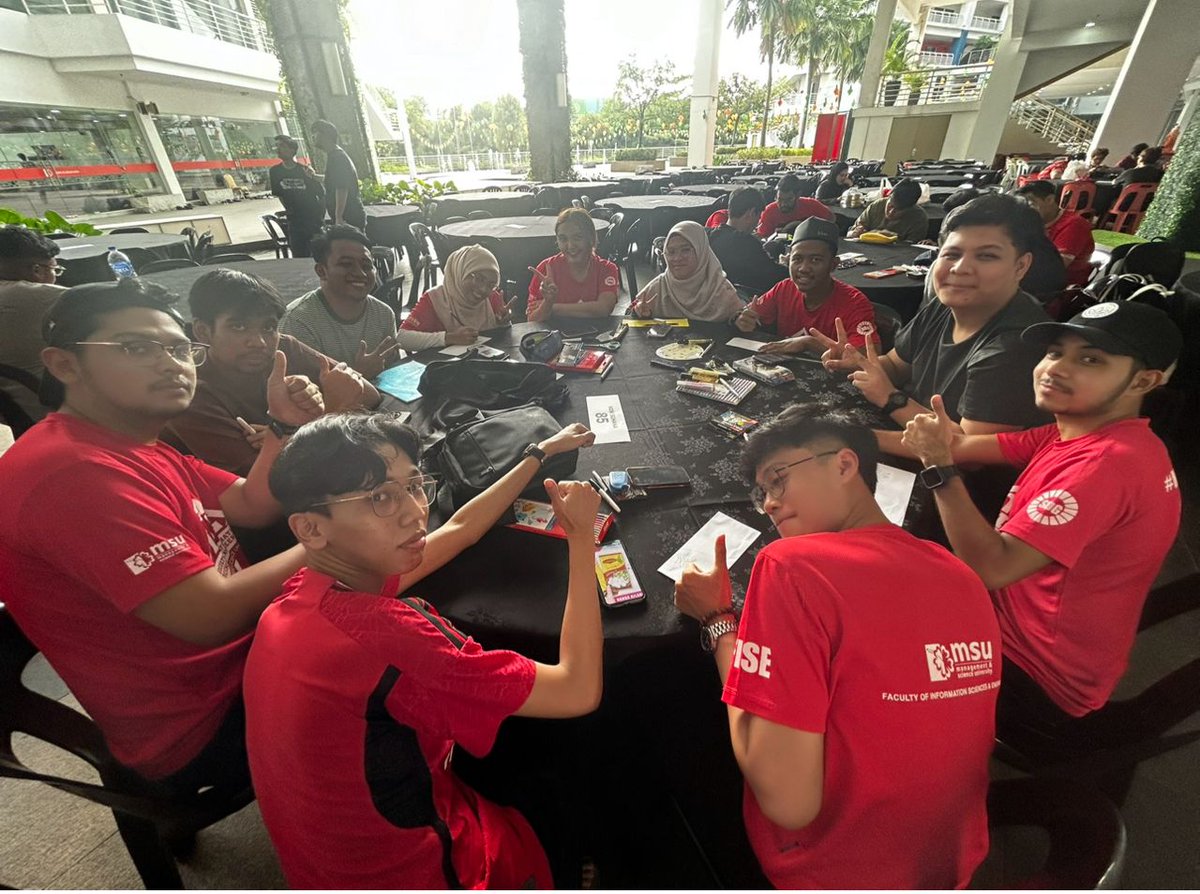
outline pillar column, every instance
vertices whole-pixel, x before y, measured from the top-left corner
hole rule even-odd
[[[1157,141],[1163,129],[1167,113],[1178,97],[1196,57],[1196,30],[1190,23],[1194,22],[1196,9],[1193,0],[1150,0],[1116,81],[1108,106],[1097,128],[1090,148],[1106,145],[1118,156],[1136,143]]]
[[[180,204],[184,199],[181,185],[172,166],[172,161],[168,154],[152,116],[139,111],[138,104],[135,100],[131,105],[130,116],[135,122],[144,140],[158,171],[164,193],[178,198]]]
[[[996,49],[988,80],[980,97],[980,106],[967,148],[966,156],[989,164],[997,152],[1022,77],[1028,54],[1021,50],[1021,41],[1012,37],[1010,22]]]
[[[721,0],[701,0],[697,24],[696,48],[690,107],[688,165],[694,167],[711,165],[716,125],[720,42],[724,4]]]

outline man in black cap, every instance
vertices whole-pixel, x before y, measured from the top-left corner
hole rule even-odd
[[[846,340],[857,349],[865,348],[866,340],[875,330],[873,305],[860,290],[833,278],[839,241],[838,227],[832,222],[811,218],[797,225],[788,258],[790,276],[753,301],[734,320],[740,331],[750,332],[761,326],[773,328],[783,338],[767,345],[763,351],[775,353],[799,353],[803,351],[823,351],[826,345],[808,333],[811,328],[823,333],[846,332]]]
[[[299,143],[289,135],[280,134],[275,137],[276,151],[282,163],[269,168],[271,192],[280,199],[287,214],[289,244],[294,258],[310,257],[309,242],[314,234],[321,229],[324,217],[325,192],[311,166],[296,162],[295,157]]]
[[[909,421],[902,441],[924,464],[921,480],[933,490],[947,535],[956,554],[978,573],[991,592],[1003,635],[1004,671],[1001,705],[1061,728],[1104,705],[1124,672],[1145,597],[1177,532],[1181,505],[1177,479],[1165,447],[1139,413],[1144,397],[1170,378],[1182,346],[1182,334],[1162,310],[1137,302],[1105,302],[1089,308],[1065,323],[1042,322],[1024,329],[1023,340],[1046,349],[1032,376],[1037,407],[1054,415],[1056,423],[1026,431],[969,437],[954,432],[939,396],[932,399],[933,411]],[[1023,469],[993,527],[973,505],[953,463],[1005,463]]]

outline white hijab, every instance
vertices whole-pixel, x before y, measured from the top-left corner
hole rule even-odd
[[[654,289],[657,293],[653,314],[659,317],[684,317],[705,321],[725,321],[742,310],[743,305],[710,246],[705,229],[698,222],[684,221],[672,227],[667,237],[667,243],[676,235],[687,240],[692,247],[698,261],[697,270],[687,279],[676,278],[668,269],[653,280],[646,288],[647,293]]]
[[[439,318],[446,329],[471,328],[480,331],[495,328],[501,324],[491,305],[490,297],[479,304],[471,304],[465,291],[465,279],[472,273],[482,270],[491,271],[499,282],[500,269],[496,258],[490,251],[478,245],[467,245],[452,252],[446,259],[443,284],[429,291],[429,297]]]

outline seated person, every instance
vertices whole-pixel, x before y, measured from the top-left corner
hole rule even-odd
[[[1129,154],[1118,161],[1116,167],[1123,171],[1131,169],[1137,166],[1140,154],[1149,147],[1149,143],[1139,142],[1133,146]]]
[[[0,460],[0,598],[99,727],[112,754],[124,766],[181,794],[207,784],[237,790],[248,785],[241,701],[243,664],[258,617],[303,563],[298,547],[248,568],[231,526],[264,527],[279,517],[280,507],[267,489],[267,475],[290,431],[322,412],[320,391],[305,380],[274,371],[267,384],[267,404],[272,421],[252,469],[244,479],[181,454],[157,440],[162,427],[189,406],[205,348],[189,341],[168,292],[146,279],[131,279],[72,287],[51,308],[45,323],[43,398],[57,409],[20,438]]]
[[[706,229],[714,229],[726,223],[729,218],[729,211],[727,207],[725,208],[720,208],[712,213],[708,218],[704,225]],[[761,213],[761,197],[758,203],[759,209]],[[757,224],[757,216],[754,223]]]
[[[667,269],[652,280],[638,293],[631,307],[632,312],[641,317],[674,318],[684,317],[705,321],[727,321],[742,310],[743,304],[722,268],[710,245],[704,228],[694,221],[683,221],[672,227],[664,244],[664,253]]]
[[[1016,194],[1025,200],[1038,213],[1045,225],[1047,236],[1059,252],[1065,266],[1069,285],[1085,286],[1092,275],[1091,256],[1095,249],[1091,224],[1078,213],[1065,211],[1059,205],[1056,188],[1050,182],[1034,181],[1017,190]]]
[[[195,339],[209,346],[205,362],[197,367],[196,393],[186,411],[165,424],[163,440],[220,469],[246,476],[257,458],[269,424],[267,386],[276,364],[281,363],[283,372],[319,384],[326,412],[376,407],[382,398],[373,385],[353,370],[322,355],[292,337],[278,334],[278,325],[286,307],[272,283],[251,274],[227,268],[215,268],[201,275],[193,284],[188,297]]]
[[[594,222],[586,210],[578,208],[569,208],[562,211],[556,220],[555,231],[559,254],[546,259],[537,265],[530,283],[526,317],[532,321],[546,321],[552,316],[572,318],[585,317],[607,317],[614,311],[620,286],[619,273],[616,265],[595,253],[597,239]]]
[[[842,195],[853,183],[851,178],[849,165],[843,161],[839,161],[832,166],[824,178],[818,184],[815,195],[816,199],[823,202],[834,202],[840,199]]]
[[[498,261],[490,251],[478,245],[466,245],[452,252],[445,261],[443,283],[422,295],[401,327],[401,331],[436,333],[444,336],[444,344],[454,345],[471,344],[478,338],[479,332],[497,328],[510,320],[510,312],[499,289],[500,271]]]
[[[760,239],[752,233],[761,212],[762,200],[758,189],[743,187],[731,192],[727,220],[708,232],[709,243],[727,277],[731,282],[745,287],[757,294],[768,290],[785,277],[785,269],[767,254]]]
[[[62,269],[55,260],[61,249],[55,241],[23,226],[9,225],[0,228],[0,363],[15,367],[40,380],[43,370],[40,352],[45,347],[41,334],[42,320],[47,310],[65,290],[54,283]],[[20,383],[0,375],[0,387],[32,421],[40,420],[46,413],[35,392]]]
[[[245,671],[247,744],[256,796],[287,881],[292,888],[379,889],[554,887],[545,854],[533,830],[518,811],[489,802],[462,782],[450,767],[456,744],[481,757],[491,749],[502,721],[509,716],[568,718],[593,712],[601,699],[603,638],[594,567],[594,524],[600,495],[582,482],[545,483],[558,520],[568,532],[569,577],[557,665],[542,664],[507,650],[487,650],[459,632],[422,598],[399,596],[484,535],[539,473],[542,457],[588,445],[593,435],[578,424],[535,446],[521,463],[428,535],[429,505],[437,483],[419,469],[420,436],[388,415],[328,415],[298,432],[272,473],[270,487],[289,514],[289,525],[306,552],[305,566],[260,620]]]
[[[1146,147],[1138,156],[1136,167],[1125,170],[1115,178],[1115,184],[1119,190],[1133,183],[1157,183],[1161,181],[1165,172],[1159,165],[1163,153],[1161,147]]]
[[[758,551],[740,616],[733,605],[723,537],[718,539],[712,571],[689,565],[675,589],[676,606],[703,625],[702,644],[714,654],[727,708],[733,753],[745,776],[744,815],[748,837],[771,884],[782,889],[963,888],[989,851],[986,800],[1001,664],[1000,631],[985,589],[971,569],[944,549],[889,523],[874,498],[878,452],[870,434],[863,428],[809,417],[802,407],[792,407],[751,434],[741,458],[742,474],[755,484],[752,498],[781,536]]]
[[[1105,163],[1111,151],[1106,147],[1099,147],[1090,153],[1087,163],[1090,171],[1105,168]]]
[[[407,332],[397,337],[395,314],[389,306],[369,293],[376,283],[376,274],[369,239],[354,226],[339,224],[326,227],[310,240],[310,247],[321,286],[289,303],[280,324],[280,332],[293,337],[337,362],[346,363],[368,379],[373,379],[395,360],[400,349],[415,351],[445,345],[441,333]]]
[[[928,217],[924,209],[919,207],[917,203],[921,196],[921,183],[910,178],[903,178],[895,186],[888,197],[875,200],[864,209],[847,234],[848,238],[856,238],[869,231],[884,231],[896,234],[899,241],[914,243],[927,239],[929,227]]]
[[[1182,506],[1177,479],[1165,447],[1139,414],[1144,397],[1168,379],[1181,350],[1182,334],[1164,312],[1146,305],[1123,301],[1097,304],[1063,323],[1044,323],[1027,329],[1023,338],[1045,351],[1031,378],[1038,407],[1054,416],[1054,423],[1025,432],[966,437],[956,433],[937,399],[932,414],[915,417],[903,435],[904,444],[929,468],[935,468],[934,495],[954,552],[977,572],[991,593],[1002,631],[1005,658],[1001,705],[1009,704],[1009,688],[1027,701],[1012,708],[1056,728],[1105,705],[1126,668],[1145,598],[1176,535]],[[979,513],[955,477],[954,463],[1006,464],[1023,469],[995,524]]]
[[[873,342],[867,342],[866,357],[856,349],[818,335],[830,347],[825,356],[826,368],[846,370],[865,398],[901,425],[927,409],[934,394],[942,394],[952,423],[967,434],[987,434],[1033,426],[1047,419],[1021,384],[1028,381],[1040,354],[1021,341],[1021,332],[1030,325],[1049,319],[1039,304],[1019,287],[1031,264],[1031,240],[1042,233],[1027,205],[1008,195],[986,195],[954,210],[945,218],[940,237],[940,249],[931,271],[938,301],[925,304],[899,332],[893,350],[881,357],[874,356]]]
[[[1030,180],[1041,181],[1056,179],[1061,179],[1062,176],[1069,163],[1069,157],[1063,156],[1055,159],[1045,166],[1036,174],[1029,178]]]
[[[763,211],[756,232],[762,238],[768,237],[789,223],[802,221],[814,216],[829,221],[834,219],[832,211],[816,199],[798,196],[801,186],[799,178],[794,174],[786,174],[779,181],[776,188],[776,201],[768,204]]]
[[[861,291],[832,277],[839,243],[838,229],[835,224],[813,218],[797,226],[789,254],[790,276],[750,303],[735,320],[736,328],[748,333],[762,326],[773,327],[782,339],[769,343],[762,351],[769,353],[799,353],[803,351],[824,351],[823,343],[807,333],[810,328],[832,333],[840,326],[850,333],[847,342],[857,348],[864,348],[866,337],[875,337],[875,315],[871,303]]]

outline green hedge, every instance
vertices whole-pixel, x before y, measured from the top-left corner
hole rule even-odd
[[[614,156],[614,160],[619,161],[654,161],[658,159],[658,151],[655,149],[635,148],[617,150]]]
[[[737,151],[735,157],[740,160],[773,160],[783,158],[802,158],[811,159],[812,149],[801,149],[777,147],[756,148],[744,148]]]
[[[1167,239],[1185,250],[1200,251],[1200,116],[1194,116],[1188,128],[1179,137],[1172,158],[1136,235],[1149,239],[1160,237]]]

